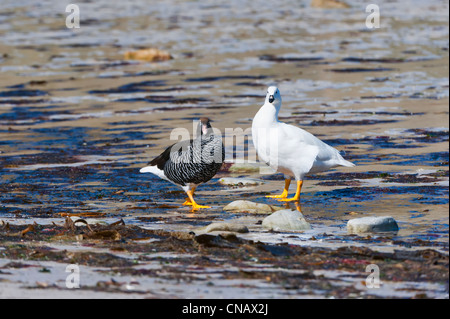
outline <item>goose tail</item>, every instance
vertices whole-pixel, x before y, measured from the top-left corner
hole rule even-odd
[[[163,179],[167,179],[167,178],[164,173],[164,170],[159,169],[156,165],[152,166],[147,166],[140,169],[140,173],[151,173]]]
[[[351,162],[348,161],[344,159],[342,159],[339,164],[342,166],[349,167],[355,167],[356,165]]]

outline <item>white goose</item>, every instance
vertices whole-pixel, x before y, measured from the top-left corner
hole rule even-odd
[[[352,167],[356,165],[346,160],[340,155],[338,150],[328,145],[310,133],[298,127],[278,121],[278,114],[280,110],[282,102],[280,93],[277,87],[271,85],[268,89],[264,104],[254,117],[252,125],[252,136],[253,142],[260,160],[264,162],[277,172],[282,172],[285,176],[285,186],[281,195],[266,196],[272,198],[276,198],[282,201],[292,201],[299,202],[301,189],[305,175],[309,173],[315,173],[322,172],[334,167],[341,166]],[[297,189],[294,197],[288,198],[288,190],[292,179],[297,180]]]

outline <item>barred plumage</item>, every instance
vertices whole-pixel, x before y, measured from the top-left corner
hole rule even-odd
[[[177,143],[169,147],[161,154],[148,164],[150,165],[140,170],[143,172],[151,172],[162,178],[180,186],[185,190],[189,197],[184,204],[187,205],[192,205],[194,209],[205,207],[196,204],[192,197],[196,187],[200,184],[209,181],[217,172],[221,167],[225,157],[225,150],[222,141],[221,136],[214,135],[209,119],[201,118],[199,125],[201,134],[196,139]]]
[[[189,183],[194,184],[198,184],[207,182],[215,175],[222,165],[224,159],[225,151],[220,137],[211,134],[206,136],[202,135],[191,143],[180,143],[176,144],[171,147],[170,158],[164,165],[164,173],[166,177],[175,183],[184,186]]]

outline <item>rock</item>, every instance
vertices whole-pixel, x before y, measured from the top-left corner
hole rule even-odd
[[[86,226],[87,224],[92,225],[100,224],[103,225],[108,225],[108,223],[104,220],[92,218],[83,218],[76,216],[71,216],[69,217],[73,222],[80,221],[80,220],[84,222],[78,223],[77,222],[77,226]]]
[[[399,229],[398,225],[394,218],[389,216],[384,217],[365,217],[352,219],[348,221],[347,226],[347,231],[350,233],[379,232],[398,231]]]
[[[229,169],[229,172],[234,173],[255,173],[259,172],[260,168],[261,167],[259,163],[233,163]]]
[[[223,210],[226,211],[245,213],[262,214],[270,214],[278,210],[282,210],[283,208],[270,205],[257,203],[245,200],[238,200],[232,202],[224,207]]]
[[[264,181],[258,179],[246,178],[237,178],[225,177],[220,179],[219,178],[219,183],[224,185],[231,186],[254,186],[264,184]]]
[[[262,225],[264,228],[279,231],[297,231],[310,230],[311,228],[310,224],[306,220],[300,211],[288,209],[285,209],[275,212],[263,220]]]
[[[206,233],[209,233],[215,231],[225,231],[241,233],[245,233],[249,232],[248,228],[244,225],[240,225],[231,223],[213,223],[201,229],[202,230]]]
[[[151,62],[158,61],[164,61],[169,60],[173,58],[168,52],[164,51],[154,48],[150,48],[148,49],[144,49],[133,51],[128,51],[124,53],[124,58],[126,59],[147,61]]]
[[[312,0],[310,5],[311,7],[327,9],[334,9],[351,8],[349,7],[351,6],[344,2],[336,0]]]
[[[230,248],[236,248],[237,244],[241,241],[233,234],[230,236],[216,235],[218,236],[207,234],[201,234],[194,237],[195,242],[203,246],[209,247]]]

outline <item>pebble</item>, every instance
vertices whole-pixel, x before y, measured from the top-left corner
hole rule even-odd
[[[81,223],[77,223],[77,226],[87,226],[85,225],[87,224],[92,225],[99,224],[104,225],[108,225],[108,224],[105,220],[93,218],[86,218],[75,216],[70,216],[69,218],[74,222],[75,222],[78,220],[82,220],[86,222],[87,223],[85,224],[80,222]]]
[[[350,5],[342,1],[334,0],[312,0],[310,6],[314,8],[333,9],[337,9],[350,8]]]
[[[296,231],[311,230],[311,225],[307,222],[302,213],[296,210],[285,209],[276,212],[265,218],[262,223],[262,226],[267,229],[271,229],[277,231]]]
[[[246,213],[259,214],[270,214],[277,210],[281,210],[284,208],[265,204],[257,203],[245,200],[238,200],[232,202],[224,207],[223,210],[226,211]]]
[[[249,162],[247,163],[233,163],[229,170],[232,173],[258,173],[260,170],[261,165],[259,163],[255,163]]]
[[[356,233],[375,232],[379,232],[398,231],[399,229],[398,225],[394,218],[389,216],[385,216],[381,217],[365,217],[352,219],[347,222],[347,229],[348,233]]]
[[[208,233],[215,231],[224,231],[240,233],[247,233],[249,232],[248,228],[244,225],[240,225],[231,223],[223,223],[215,222],[201,229],[203,232]]]
[[[248,178],[240,178],[224,177],[219,180],[219,183],[223,185],[232,186],[255,186],[259,185],[264,184],[264,181],[258,179]]]
[[[144,49],[133,51],[128,51],[124,53],[124,57],[125,59],[149,61],[151,62],[158,61],[164,61],[169,60],[174,58],[168,53],[168,52],[154,48],[147,48],[149,49]]]

